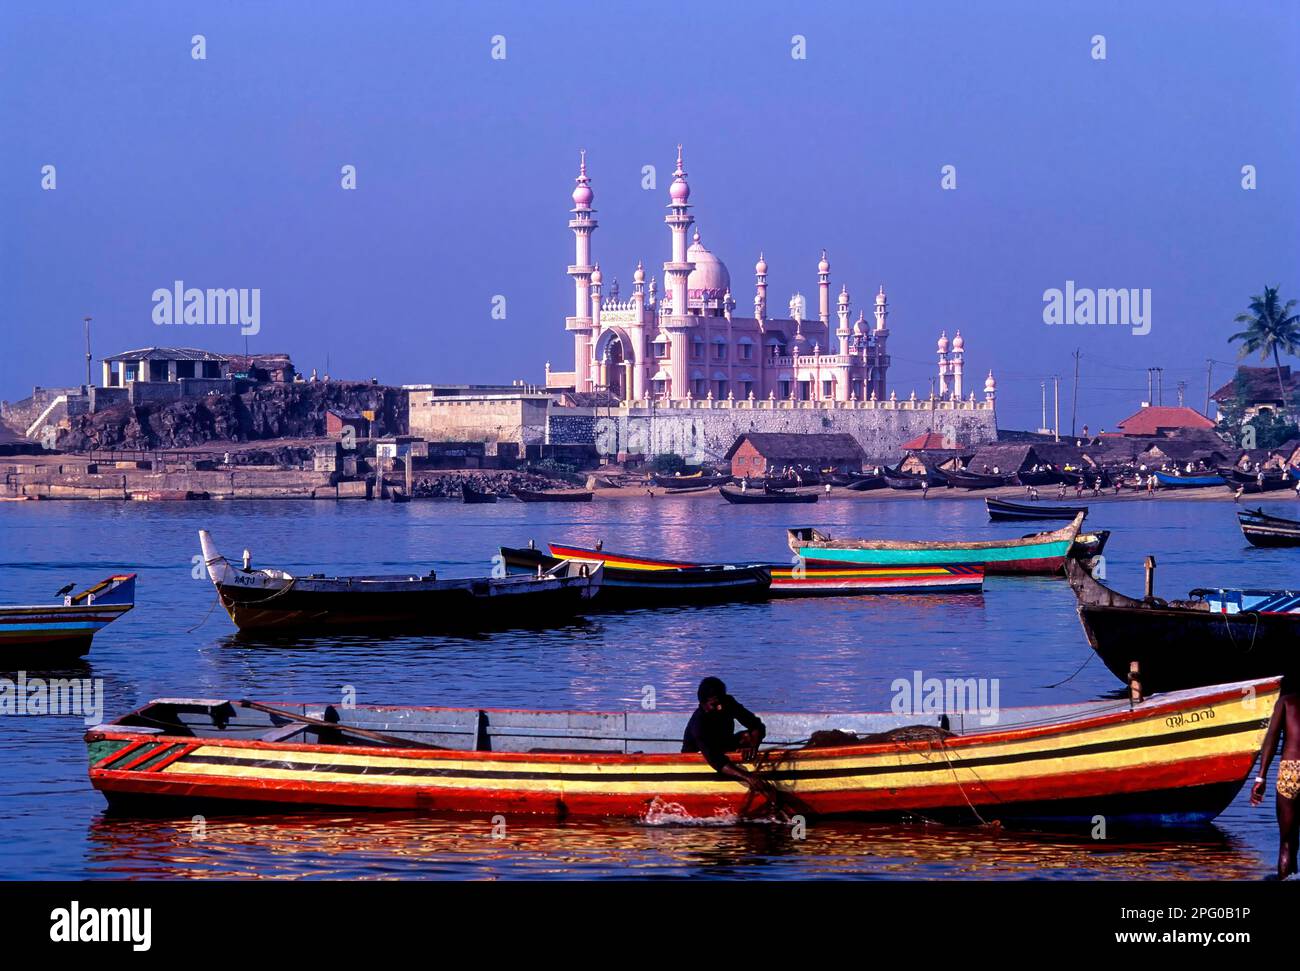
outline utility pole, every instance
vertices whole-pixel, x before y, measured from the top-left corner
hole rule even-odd
[[[1040,386],[1042,401],[1042,417],[1041,419],[1040,430],[1045,431],[1047,430],[1046,417],[1046,404],[1045,381],[1040,381]]]
[[[92,318],[88,316],[83,317],[85,342],[86,378],[87,395],[92,385],[92,361],[90,331],[90,325]]]
[[[1204,415],[1209,416],[1212,388],[1212,372],[1214,363],[1212,359],[1207,359],[1207,374],[1206,397],[1205,408]]]
[[[1054,389],[1054,440],[1059,443],[1060,417],[1059,384],[1059,376],[1053,375]]]
[[[1155,367],[1154,370],[1156,372],[1157,384],[1157,404],[1163,405],[1163,367]]]
[[[1079,375],[1079,364],[1081,356],[1081,349],[1076,348],[1072,355],[1075,359],[1074,376],[1074,384],[1072,410],[1071,437],[1074,438],[1076,433],[1077,410]]]
[[[1153,368],[1149,367],[1147,369],[1148,381],[1148,387],[1147,406],[1154,404],[1153,389]]]

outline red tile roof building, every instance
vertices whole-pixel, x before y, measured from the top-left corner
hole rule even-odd
[[[1215,423],[1194,409],[1183,406],[1149,406],[1118,423],[1118,429],[1126,436],[1141,436],[1172,435],[1188,430],[1211,429],[1215,427]]]

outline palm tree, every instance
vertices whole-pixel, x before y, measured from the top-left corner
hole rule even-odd
[[[1262,295],[1251,296],[1250,313],[1240,314],[1234,318],[1236,323],[1247,325],[1246,329],[1229,337],[1229,342],[1241,341],[1240,357],[1259,351],[1260,359],[1266,361],[1271,356],[1274,361],[1282,406],[1285,410],[1289,403],[1280,368],[1280,352],[1295,356],[1300,348],[1300,316],[1291,312],[1298,302],[1294,298],[1283,305],[1279,304],[1278,287],[1265,287]]]

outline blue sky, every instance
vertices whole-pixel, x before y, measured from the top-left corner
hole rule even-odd
[[[767,254],[771,300],[781,308],[795,289],[813,296],[820,248],[829,249],[834,290],[846,282],[859,308],[883,281],[891,298],[892,387],[928,395],[939,329],[966,337],[968,388],[996,370],[1003,427],[1037,427],[1041,379],[1059,373],[1067,430],[1074,348],[1082,349],[1079,424],[1111,428],[1146,396],[1146,367],[1163,366],[1165,404],[1184,380],[1189,404],[1204,405],[1207,358],[1231,362],[1231,319],[1266,282],[1300,296],[1300,103],[1296,65],[1300,3],[931,3],[895,2],[603,3],[10,3],[0,6],[0,394],[18,400],[34,386],[78,383],[84,373],[80,318],[94,316],[94,356],[157,343],[242,350],[237,328],[162,328],[151,323],[152,291],[173,285],[261,288],[261,329],[250,349],[289,352],[302,369],[395,383],[541,381],[544,361],[571,368],[568,206],[579,148],[588,149],[600,226],[593,245],[606,277],[628,285],[638,257],[657,270],[669,253],[663,211],[676,142],[684,142],[695,216],[705,243],[728,264],[738,305],[749,310],[755,256]],[[1152,331],[1045,326],[1042,293],[1069,280],[1081,287],[1151,289]],[[357,166],[357,190],[340,188],[342,165]],[[56,166],[57,189],[41,190],[41,166]],[[941,166],[956,166],[957,189],[941,190]],[[191,35],[205,35],[207,60],[191,58]],[[658,166],[658,188],[640,188],[645,164]],[[1242,190],[1242,165],[1256,166],[1258,188]],[[806,36],[807,59],[790,57],[794,34]],[[1106,36],[1106,60],[1091,57],[1093,35]],[[506,296],[506,320],[491,318],[496,294]],[[490,57],[496,34],[506,37],[506,59]]]

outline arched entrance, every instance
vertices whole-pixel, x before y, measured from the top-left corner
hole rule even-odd
[[[626,335],[615,329],[611,329],[604,332],[597,342],[596,355],[598,366],[597,389],[611,392],[622,402],[631,397],[631,371],[635,356],[631,343]]]

